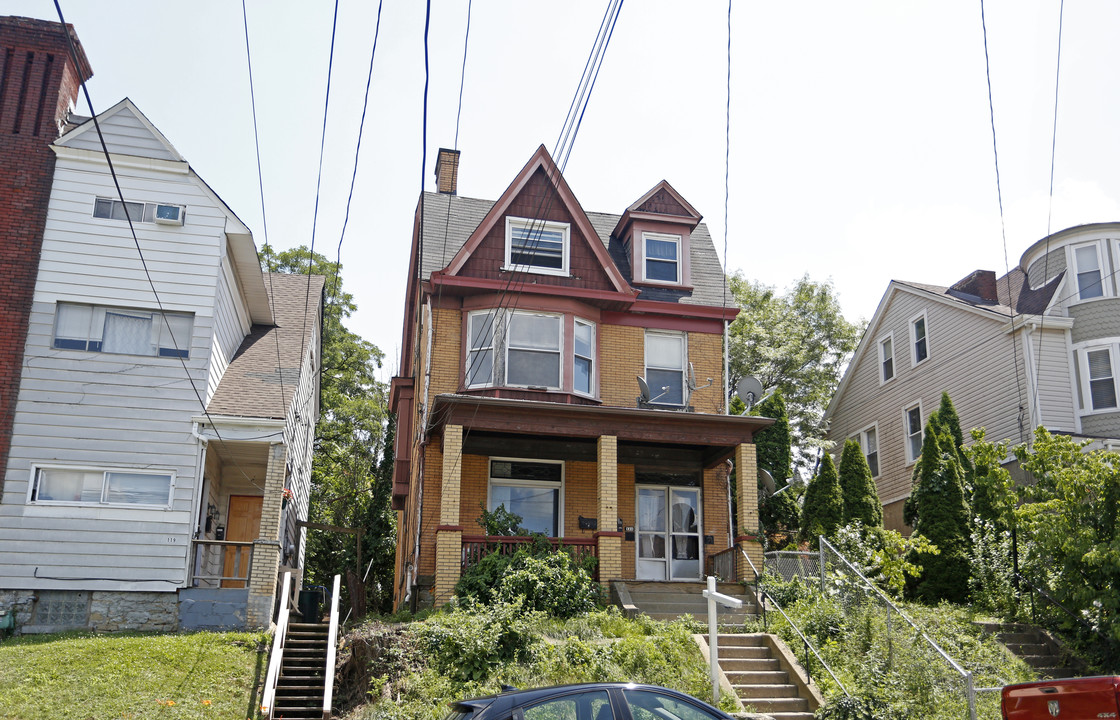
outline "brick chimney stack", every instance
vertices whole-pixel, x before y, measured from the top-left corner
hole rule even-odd
[[[441,148],[438,153],[435,169],[435,174],[437,181],[437,188],[439,193],[449,194],[453,195],[457,194],[457,176],[460,154],[458,150]]]
[[[0,491],[4,482],[21,371],[22,360],[53,177],[55,157],[49,146],[60,134],[70,108],[74,105],[81,83],[93,74],[72,27],[53,22],[19,17],[0,17],[0,295],[3,303],[0,318]],[[73,38],[78,57],[77,68],[71,58],[66,32]]]
[[[988,270],[976,270],[953,285],[949,289],[979,297],[984,300],[992,302],[998,302],[996,272]]]

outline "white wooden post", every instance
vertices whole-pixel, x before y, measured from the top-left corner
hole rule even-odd
[[[712,576],[707,576],[707,588],[703,592],[703,596],[708,599],[709,650],[710,660],[710,674],[712,686],[712,705],[718,707],[719,696],[718,632],[717,617],[717,603],[732,608],[742,608],[742,600],[716,592],[716,579]]]

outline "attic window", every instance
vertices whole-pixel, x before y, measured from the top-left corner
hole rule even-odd
[[[531,219],[506,217],[505,270],[567,276],[569,272],[570,242],[570,224]]]
[[[680,235],[671,235],[656,233],[643,233],[644,271],[644,280],[651,282],[673,284],[679,284],[681,280],[680,256],[681,240]]]

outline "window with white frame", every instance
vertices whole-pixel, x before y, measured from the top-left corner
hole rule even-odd
[[[589,395],[593,394],[594,380],[595,333],[595,324],[579,319],[575,319],[574,324],[573,347],[573,390],[578,393]]]
[[[558,461],[530,460],[491,458],[490,465],[488,510],[492,512],[500,507],[522,518],[521,525],[525,530],[534,533],[541,533],[548,537],[562,537],[563,520],[562,513],[564,465]]]
[[[146,472],[65,467],[35,467],[33,471],[33,478],[29,499],[31,503],[48,503],[98,505],[125,505],[169,507],[174,483],[174,474],[169,472]]]
[[[923,432],[920,402],[904,410],[904,426],[906,434],[906,456],[908,465],[916,462],[920,455],[923,442]]]
[[[570,241],[570,224],[541,220],[507,217],[506,226],[505,268],[517,271],[559,275],[569,275]]]
[[[910,328],[912,355],[912,365],[915,366],[926,360],[929,355],[927,332],[927,324],[925,312],[911,319],[910,324]]]
[[[649,282],[672,284],[681,284],[681,236],[658,233],[643,233],[644,274],[643,279]]]
[[[852,438],[858,441],[863,452],[873,477],[877,477],[879,473],[877,428],[874,425],[864,429],[852,436]]]
[[[1099,252],[1099,246],[1095,243],[1073,248],[1074,259],[1077,282],[1078,296],[1080,300],[1085,300],[1104,296],[1104,290]]]
[[[1117,397],[1115,357],[1112,347],[1087,349],[1084,353],[1083,375],[1089,401],[1087,409],[1095,411],[1100,410],[1108,410],[1117,408]]]
[[[650,390],[651,403],[657,404],[681,406],[686,402],[685,387],[685,379],[687,344],[685,336],[681,333],[647,331],[645,338],[645,379]]]
[[[123,203],[118,199],[101,198],[95,198],[93,217],[98,218],[125,221],[129,219],[134,223],[138,222],[182,225],[185,214],[185,209],[182,205],[170,204],[135,202],[127,201]]]
[[[880,378],[882,384],[894,378],[893,335],[890,335],[880,341],[879,346],[879,352],[881,373]]]
[[[595,323],[568,315],[539,312],[488,309],[469,313],[466,331],[469,344],[466,349],[465,384],[470,388],[502,386],[569,391],[591,396],[595,395]]]
[[[67,303],[57,303],[53,343],[54,348],[137,355],[188,358],[193,326],[193,315],[185,313],[164,313],[153,311]]]

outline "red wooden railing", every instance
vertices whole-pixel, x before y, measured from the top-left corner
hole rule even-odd
[[[496,551],[504,555],[511,555],[519,549],[534,542],[534,538],[526,536],[462,536],[462,569],[465,570],[479,561],[483,556]],[[595,539],[572,538],[547,538],[556,551],[566,551],[578,562],[589,556],[597,558],[597,543]],[[596,566],[593,579],[598,579],[598,567]]]

